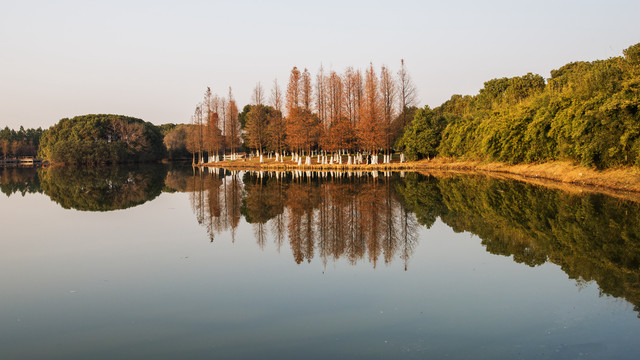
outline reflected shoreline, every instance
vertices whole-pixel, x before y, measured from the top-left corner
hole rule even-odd
[[[0,190],[9,197],[14,194],[43,193],[65,208],[86,211],[107,211],[132,207],[153,199],[163,192],[186,192],[197,222],[205,229],[210,243],[227,232],[233,241],[243,218],[252,229],[257,246],[263,248],[271,242],[279,249],[289,248],[296,264],[317,260],[325,264],[342,259],[351,264],[367,262],[373,266],[401,261],[406,271],[410,268],[410,258],[420,241],[419,234],[439,220],[456,232],[466,232],[477,235],[488,253],[509,257],[516,262],[533,267],[549,262],[556,264],[578,285],[595,281],[603,294],[626,299],[640,312],[640,203],[595,192],[569,191],[483,175],[401,172],[233,171],[210,168],[151,166],[145,169],[122,167],[66,171],[62,168],[25,169],[15,168],[0,170]]]

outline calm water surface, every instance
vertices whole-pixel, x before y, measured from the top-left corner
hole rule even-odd
[[[372,173],[353,174],[217,172],[193,173],[192,169],[153,166],[101,168],[0,169],[0,342],[0,359],[233,358],[322,359],[326,358],[579,359],[636,359],[640,350],[640,203],[596,194],[572,194],[521,183],[478,176],[431,176]]]

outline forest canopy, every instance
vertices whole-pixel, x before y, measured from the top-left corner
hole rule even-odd
[[[439,107],[420,111],[399,142],[412,158],[424,158],[437,155],[468,159],[516,163],[567,160],[599,168],[640,165],[640,114],[638,110],[640,103],[640,44],[636,44],[623,51],[625,56],[590,62],[574,62],[552,71],[549,79],[530,73],[520,77],[494,79],[486,82],[477,95],[473,96],[454,95]]]
[[[32,156],[36,155],[39,145],[40,138],[43,132],[42,128],[34,129],[25,129],[21,126],[18,131],[6,127],[0,131],[0,157],[5,158],[9,157]]]
[[[45,132],[40,140],[39,157],[54,162],[70,164],[94,164],[154,161],[161,159],[165,153],[162,134],[160,128],[148,122],[135,118],[119,115],[87,115],[70,118],[64,118]]]

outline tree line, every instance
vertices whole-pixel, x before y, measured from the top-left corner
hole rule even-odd
[[[438,155],[451,157],[514,163],[566,160],[598,168],[640,165],[640,43],[623,50],[624,56],[590,62],[583,61],[570,63],[552,71],[549,80],[531,73],[519,77],[494,79],[486,82],[476,96],[454,95],[439,107],[432,109],[425,107],[417,112],[414,122],[405,131],[398,144],[411,159],[426,158]]]
[[[167,124],[158,126],[128,117],[117,120],[117,115],[90,115],[63,120],[47,131],[29,129],[16,131],[6,128],[0,132],[0,150],[3,157],[37,154],[52,161],[86,163],[120,162],[154,160],[168,154],[170,158],[191,157],[194,164],[236,158],[241,150],[259,157],[266,153],[282,162],[285,155],[300,163],[302,158],[311,154],[342,161],[341,154],[371,155],[371,162],[377,161],[379,153],[387,163],[393,151],[402,151],[410,160],[438,156],[515,163],[567,160],[598,168],[640,165],[640,43],[623,50],[624,56],[590,62],[574,62],[552,71],[549,79],[530,73],[519,77],[491,79],[475,96],[454,95],[437,108],[416,108],[417,92],[403,60],[396,74],[383,65],[378,73],[371,63],[364,71],[350,67],[341,72],[327,71],[321,66],[316,74],[293,66],[284,92],[275,79],[269,95],[260,82],[254,87],[251,103],[240,111],[230,88],[227,96],[219,96],[207,88],[202,101],[197,104],[189,124]]]
[[[22,125],[17,131],[6,127],[0,131],[0,156],[5,159],[10,157],[35,156],[39,146],[40,138],[43,132],[42,128],[32,129],[25,129]]]
[[[230,88],[227,98],[212,94],[210,88],[206,90],[203,101],[197,104],[189,125],[178,126],[166,134],[165,144],[169,152],[186,150],[191,153],[194,162],[217,161],[219,154],[226,155],[229,150],[229,158],[234,159],[241,148],[258,156],[267,153],[275,155],[282,162],[284,154],[291,154],[293,159],[314,153],[335,154],[363,152],[375,155],[379,153],[389,155],[404,129],[412,120],[417,100],[417,91],[402,59],[400,70],[395,74],[386,66],[382,66],[378,75],[372,64],[364,71],[349,66],[341,75],[335,71],[326,72],[322,66],[314,77],[306,68],[302,71],[295,66],[291,71],[285,92],[275,79],[269,97],[261,83],[257,83],[252,95],[252,103],[244,107],[240,114]]]

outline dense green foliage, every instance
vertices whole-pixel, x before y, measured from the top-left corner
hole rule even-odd
[[[407,129],[400,143],[410,153],[414,152],[417,157],[434,156],[433,147],[437,143],[437,154],[454,157],[515,163],[557,160],[569,160],[600,168],[619,166],[640,165],[640,113],[638,109],[640,102],[640,43],[624,50],[624,57],[616,57],[600,61],[571,63],[551,72],[551,78],[547,81],[538,75],[530,74],[520,77],[495,79],[487,82],[476,96],[464,96],[456,95],[430,113],[425,114],[426,109],[418,114],[420,121]],[[443,118],[448,123],[440,133]]]
[[[118,115],[85,115],[75,117],[70,119],[64,118],[45,132],[42,137],[38,154],[43,158],[53,162],[83,164],[135,162],[153,161],[161,159],[165,152],[161,131],[157,126],[139,119]]]
[[[8,157],[35,156],[37,152],[43,131],[41,128],[35,129],[25,129],[21,126],[18,131],[10,129],[7,127],[0,131],[0,157],[6,158]]]
[[[419,109],[415,114],[413,121],[405,130],[405,135],[398,140],[398,146],[404,149],[409,160],[415,160],[420,157],[431,157],[436,156],[438,147],[441,141],[441,135],[447,123],[446,117],[440,113],[433,112],[427,105],[423,109]]]

